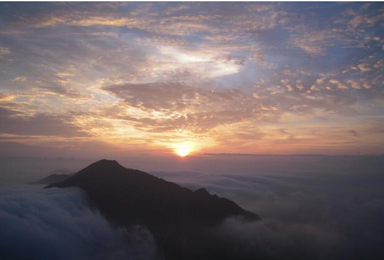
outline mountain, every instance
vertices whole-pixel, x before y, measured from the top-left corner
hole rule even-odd
[[[204,189],[200,189],[194,192],[188,189],[138,170],[125,168],[115,161],[109,160],[102,160],[88,166],[71,177],[59,183],[50,184],[47,188],[54,187],[78,187],[85,191],[91,202],[110,222],[117,226],[128,227],[132,225],[144,225],[151,231],[161,251],[167,259],[224,259],[219,253],[211,250],[212,246],[209,237],[206,233],[207,228],[213,227],[226,218],[233,216],[241,217],[246,221],[255,221],[261,218],[257,215],[243,209],[231,200],[212,195]]]
[[[69,178],[71,176],[69,171],[64,169],[59,169],[52,172],[46,177],[42,179],[29,183],[32,184],[42,184],[47,185],[55,183],[62,182]]]

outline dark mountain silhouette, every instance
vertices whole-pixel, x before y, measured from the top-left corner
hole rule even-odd
[[[52,184],[46,187],[79,187],[85,191],[93,205],[112,223],[118,226],[129,226],[135,224],[144,225],[151,231],[161,251],[167,259],[228,259],[212,246],[207,230],[226,218],[237,215],[247,221],[254,221],[260,219],[258,215],[243,209],[232,201],[215,195],[211,195],[204,189],[200,189],[194,192],[188,189],[138,170],[125,168],[113,160],[101,160],[85,168],[63,182]]]
[[[46,177],[42,179],[29,183],[32,184],[42,184],[47,185],[64,181],[70,177],[69,171],[64,169],[60,169],[52,172]]]

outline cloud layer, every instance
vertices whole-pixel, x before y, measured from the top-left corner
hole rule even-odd
[[[306,156],[294,157],[276,157],[261,156],[252,158],[256,165],[265,164],[270,166],[251,169],[246,173],[237,172],[222,174],[213,172],[207,173],[154,173],[169,180],[177,182],[192,189],[204,187],[212,193],[232,199],[245,208],[256,212],[264,219],[260,223],[245,223],[238,219],[228,219],[209,233],[219,241],[222,248],[229,248],[225,252],[239,259],[283,259],[381,259],[384,255],[384,251],[381,245],[384,241],[383,219],[384,215],[384,204],[382,187],[384,180],[382,173],[384,166],[380,159],[371,157],[363,158]],[[349,162],[354,166],[348,167]]]
[[[7,187],[3,186],[0,192],[0,221],[2,225],[0,237],[0,255],[1,259],[110,259],[148,259],[156,257],[156,246],[152,236],[145,228],[137,226],[127,230],[123,230],[112,227],[97,211],[92,211],[87,203],[83,194],[80,190],[74,189],[65,190],[55,189],[43,190],[42,187],[20,186]]]

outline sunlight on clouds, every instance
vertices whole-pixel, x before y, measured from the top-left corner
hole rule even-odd
[[[27,78],[23,76],[17,76],[19,77],[15,77],[15,78],[11,80],[17,82],[22,82],[27,80]]]
[[[61,78],[70,77],[74,76],[74,74],[67,72],[58,72],[60,73],[56,73],[56,77],[57,76]]]
[[[212,60],[212,59],[213,58],[208,55],[203,55],[199,53],[189,53],[181,50],[174,47],[163,47],[159,48],[161,54],[167,57],[173,58],[174,59],[178,62],[182,64],[186,64],[196,62],[208,62]]]
[[[210,51],[208,50],[204,51],[202,50],[193,52],[180,49],[176,47],[171,46],[167,47],[160,47],[158,56],[154,56],[153,59],[156,63],[156,67],[152,68],[156,71],[161,72],[181,70],[186,70],[196,74],[202,77],[211,78],[219,77],[238,73],[241,69],[241,65],[237,64],[233,61],[225,59],[226,52]]]
[[[4,102],[11,101],[21,96],[17,95],[9,95],[1,94],[0,92],[0,102]]]
[[[84,18],[80,16],[70,17],[58,17],[52,16],[34,26],[39,27],[49,27],[63,24],[67,25],[80,26],[88,27],[93,26],[109,26],[113,27],[132,26],[138,26],[140,23],[140,21],[135,19],[121,18],[116,18],[112,16],[108,17],[109,16],[93,16]]]
[[[2,56],[10,55],[11,53],[11,52],[8,48],[0,46],[0,58],[4,57]]]
[[[147,110],[129,106],[130,107],[126,107],[125,111],[127,115],[129,115],[137,119],[142,119],[165,120],[177,118],[182,117],[184,114],[182,112],[176,111],[159,111],[153,110],[149,111]]]

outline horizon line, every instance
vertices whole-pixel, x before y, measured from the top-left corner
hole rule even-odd
[[[384,156],[384,154],[337,154],[339,155],[331,154],[268,154],[248,153],[204,153],[200,155],[207,156],[274,156],[278,157],[291,156],[295,157],[296,156],[310,156],[314,157],[318,156],[325,157],[334,157],[353,156],[357,156],[355,157],[362,156]]]

